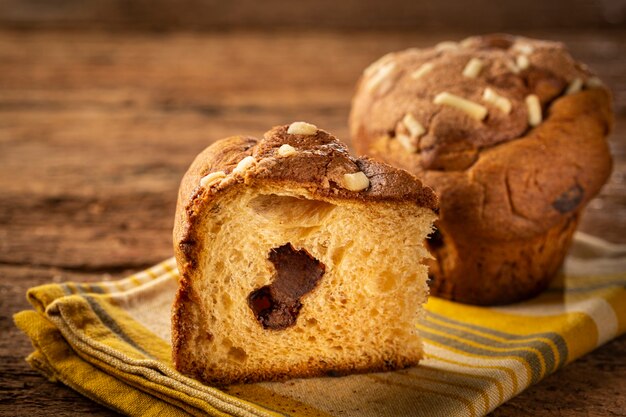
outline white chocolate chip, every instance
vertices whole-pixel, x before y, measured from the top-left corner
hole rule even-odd
[[[506,65],[512,73],[517,74],[520,72],[520,68],[516,65],[516,63],[509,61],[507,61]]]
[[[429,72],[434,68],[434,64],[429,62],[425,63],[418,68],[418,69],[411,73],[411,78],[414,79],[418,79],[420,78]]]
[[[433,103],[441,105],[445,105],[456,108],[463,111],[476,120],[483,120],[486,116],[488,112],[487,108],[479,104],[452,94],[447,92],[443,92],[434,97]]]
[[[518,55],[516,59],[516,65],[520,70],[524,70],[528,68],[530,66],[530,62],[527,55]]]
[[[583,84],[583,80],[580,78],[576,78],[571,82],[566,90],[565,94],[568,95],[573,94],[578,92],[582,90]]]
[[[593,77],[588,78],[585,83],[585,86],[589,88],[599,88],[604,87],[604,84],[599,77],[595,76],[591,76]]]
[[[475,37],[468,37],[459,42],[459,46],[462,48],[465,48],[470,46],[475,41]]]
[[[527,96],[525,100],[527,108],[528,114],[528,122],[530,126],[534,127],[538,125],[542,122],[542,112],[541,105],[539,99],[537,95],[532,94],[532,95]]]
[[[418,138],[425,133],[425,129],[419,121],[417,121],[413,115],[409,113],[407,113],[402,120],[403,124],[404,124],[409,132],[411,137]]]
[[[380,86],[392,73],[396,67],[396,62],[389,62],[378,69],[371,77],[367,82],[365,86],[367,90],[372,91]],[[383,94],[386,93],[391,86],[390,82],[385,84],[379,93]]]
[[[345,188],[351,191],[360,191],[365,189],[369,187],[370,182],[367,176],[361,171],[354,173],[344,174],[343,179],[343,184]]]
[[[515,49],[522,53],[522,54],[529,55],[533,53],[535,48],[531,45],[526,43],[518,43],[515,45]]]
[[[408,135],[402,134],[398,134],[397,133],[396,138],[401,145],[408,151],[411,153],[416,153],[418,149],[416,145],[412,139]]]
[[[386,64],[393,59],[393,53],[388,53],[367,67],[364,71],[364,75],[369,76],[376,72],[381,67]]]
[[[462,73],[463,76],[469,78],[476,78],[479,74],[483,67],[483,62],[477,58],[473,58],[468,61]]]
[[[277,151],[280,156],[287,157],[293,155],[297,153],[296,149],[292,146],[287,144],[284,144],[279,147],[278,151]]]
[[[459,49],[459,47],[458,43],[451,41],[444,41],[439,43],[434,47],[435,51],[439,52],[446,51],[455,50]]]
[[[484,101],[490,103],[499,109],[506,114],[510,114],[512,107],[511,102],[506,98],[497,94],[492,88],[486,87],[482,97]]]
[[[294,122],[288,127],[287,132],[288,134],[307,135],[315,135],[318,129],[315,125],[300,121],[301,122]]]
[[[226,175],[224,171],[216,171],[218,172],[213,172],[208,174],[200,179],[200,186],[203,187],[208,187],[220,181],[221,181],[221,179],[225,178]]]
[[[256,159],[252,156],[247,156],[241,160],[233,170],[232,173],[235,174],[242,174],[253,165],[256,163]]]

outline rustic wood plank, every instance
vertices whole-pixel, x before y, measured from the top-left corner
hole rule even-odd
[[[33,0],[5,0],[0,3],[0,23],[6,27],[21,28],[125,29],[158,30],[184,29],[189,30],[207,30],[241,28],[302,28],[443,30],[448,31],[453,28],[478,32],[545,28],[556,29],[574,29],[623,25],[626,13],[620,1],[584,0],[527,0],[523,2],[495,2],[487,0],[433,2],[402,0],[373,1],[353,0],[302,0],[295,2],[276,0],[255,1],[251,0],[220,1],[210,0],[138,0],[84,1],[66,0],[49,3]]]
[[[238,133],[259,135],[271,125],[307,119],[347,140],[348,106],[356,79],[367,64],[388,51],[432,44],[447,37],[404,32],[302,33],[239,32],[207,34],[110,34],[90,32],[0,32],[0,313],[0,395],[0,415],[59,415],[86,414],[107,416],[116,415],[61,386],[47,382],[27,366],[23,359],[30,351],[29,341],[12,326],[11,314],[28,307],[23,295],[28,287],[42,283],[71,279],[81,281],[120,277],[171,256],[171,232],[177,184],[194,156],[214,139]],[[592,201],[583,220],[582,229],[617,242],[626,240],[626,32],[580,32],[535,32],[536,36],[565,40],[576,56],[597,70],[614,91],[617,126],[610,140],[615,160],[614,173],[599,197]],[[554,415],[597,415],[624,410],[626,372],[623,362],[626,337],[621,337],[545,380],[497,410],[494,415]]]
[[[59,282],[70,280],[81,282],[89,282],[109,280],[124,276],[128,271],[122,271],[116,274],[91,274],[62,271],[56,268],[41,268],[4,266],[0,265],[0,309],[2,313],[0,317],[0,386],[0,416],[48,416],[52,413],[59,416],[81,415],[108,416],[119,415],[89,400],[61,384],[49,382],[27,364],[23,358],[33,350],[30,341],[13,324],[11,316],[16,312],[30,308],[25,297],[26,290],[33,286],[48,282]]]
[[[626,355],[626,334],[598,349],[555,373],[536,385],[531,387],[491,413],[493,417],[533,416],[588,416],[592,417],[609,416],[623,416],[626,409],[626,363],[624,359]]]

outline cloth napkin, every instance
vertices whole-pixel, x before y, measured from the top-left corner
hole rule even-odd
[[[170,308],[177,285],[177,270],[173,258],[120,281],[87,284],[71,283],[43,285],[29,290],[27,296],[34,309],[15,314],[15,323],[31,338],[35,351],[26,359],[32,366],[51,380],[61,382],[95,401],[122,413],[133,416],[237,415],[241,416],[477,416],[485,414],[558,369],[624,332],[626,328],[626,245],[615,245],[578,233],[561,274],[547,291],[532,300],[503,307],[480,307],[464,305],[432,297],[427,304],[427,315],[418,326],[425,343],[426,358],[415,368],[394,372],[294,380],[277,383],[262,383],[231,386],[220,390],[184,376],[173,368],[170,356]]]

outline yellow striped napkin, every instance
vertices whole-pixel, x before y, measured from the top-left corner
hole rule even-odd
[[[176,287],[177,272],[173,258],[121,281],[92,284],[71,283],[43,285],[30,290],[27,297],[35,309],[15,314],[15,322],[32,340],[35,350],[26,360],[51,380],[58,380],[86,396],[119,412],[134,416],[233,415],[242,416],[403,416],[482,416],[559,368],[624,332],[626,328],[626,245],[612,245],[587,235],[577,234],[574,246],[559,278],[549,290],[533,300],[504,307],[488,308],[463,305],[431,297],[427,305],[428,315],[418,326],[425,342],[427,358],[417,367],[397,372],[293,380],[281,383],[266,383],[232,386],[222,390],[206,386],[175,371],[170,360],[169,310]]]

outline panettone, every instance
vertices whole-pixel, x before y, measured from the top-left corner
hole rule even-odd
[[[607,88],[581,63],[574,61],[561,43],[502,35],[470,37],[462,42],[444,42],[432,48],[407,50],[386,55],[365,70],[353,100],[350,122],[352,140],[356,150],[412,172],[435,190],[440,198],[440,217],[428,244],[436,259],[431,264],[431,291],[435,295],[464,302],[480,304],[503,304],[530,297],[546,287],[561,265],[584,206],[595,196],[610,174],[611,160],[606,139],[612,123],[611,98]]]
[[[174,232],[174,245],[181,278],[172,313],[173,361],[179,371],[209,383],[224,384],[356,372],[390,370],[415,365],[422,356],[422,346],[415,327],[427,296],[427,271],[421,260],[429,255],[424,240],[432,229],[437,201],[433,191],[407,172],[367,158],[351,158],[345,146],[328,133],[309,124],[299,122],[271,129],[263,139],[236,136],[213,143],[196,158],[181,182]]]

